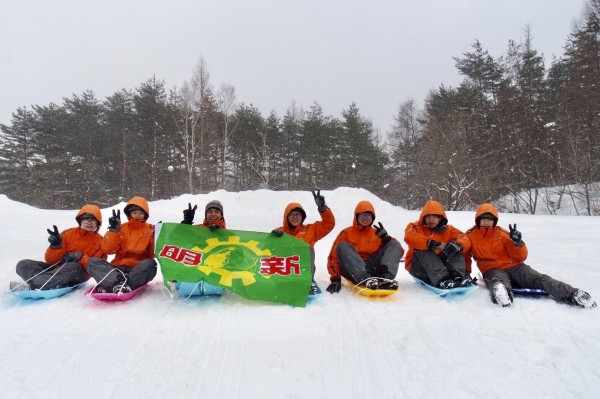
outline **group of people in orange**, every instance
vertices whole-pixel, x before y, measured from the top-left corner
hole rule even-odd
[[[475,214],[475,226],[464,232],[449,224],[445,210],[439,202],[430,199],[423,208],[418,220],[407,224],[404,240],[408,246],[404,267],[413,276],[432,286],[444,289],[468,286],[476,282],[471,277],[471,259],[474,259],[490,292],[491,301],[503,307],[510,307],[513,301],[512,287],[543,289],[557,301],[585,308],[597,307],[590,294],[535,270],[525,263],[528,251],[516,224],[507,230],[498,226],[499,215],[495,205],[487,203],[480,205]],[[56,226],[48,230],[50,244],[45,254],[45,262],[26,259],[17,263],[16,272],[25,281],[11,285],[11,290],[24,289],[44,290],[74,285],[85,281],[91,277],[96,280],[99,292],[127,292],[146,284],[156,276],[157,264],[154,258],[154,225],[147,223],[149,209],[147,201],[142,197],[133,197],[123,209],[128,221],[121,224],[120,211],[112,211],[107,232],[103,237],[98,233],[103,220],[100,210],[96,205],[84,205],[75,216],[78,226],[59,232]],[[356,206],[352,225],[342,230],[335,239],[326,261],[331,281],[326,290],[332,294],[337,293],[342,289],[342,276],[354,284],[370,290],[397,290],[399,285],[396,279],[400,263],[405,251],[397,239],[389,235],[381,222],[375,224],[376,212],[370,201],[360,201]],[[270,231],[277,237],[288,234],[310,244],[312,281],[311,294],[319,289],[314,281],[315,267],[315,243],[331,232],[335,226],[335,217],[319,190],[312,193],[321,219],[313,223],[305,223],[306,212],[300,203],[290,203],[285,208],[282,225]],[[203,225],[213,231],[226,228],[223,205],[219,200],[213,200],[206,204]],[[183,210],[183,223],[193,224],[197,205],[193,206]],[[107,261],[107,255],[115,255],[111,262]]]

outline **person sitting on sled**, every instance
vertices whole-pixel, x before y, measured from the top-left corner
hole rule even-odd
[[[475,226],[467,231],[465,235],[468,239],[464,250],[472,256],[483,276],[486,286],[489,288],[492,302],[504,307],[510,307],[513,301],[512,287],[543,289],[553,298],[557,301],[586,308],[594,308],[596,304],[588,293],[539,272],[524,263],[528,254],[528,250],[516,225],[509,225],[509,231],[497,226],[499,218],[497,208],[492,204],[486,203],[479,206],[475,216]]]
[[[221,202],[217,200],[212,200],[205,205],[205,217],[202,224],[197,224],[197,226],[204,226],[210,228],[211,232],[221,228],[226,229],[226,223],[224,217],[223,206]],[[197,204],[192,208],[189,202],[188,209],[183,210],[184,219],[180,223],[192,225],[197,208]]]
[[[405,262],[405,268],[413,276],[433,286],[446,289],[471,285],[472,281],[470,275],[470,263],[466,266],[464,253],[464,238],[460,239],[463,232],[449,224],[443,205],[435,200],[429,200],[425,204],[418,220],[407,225],[404,240],[409,246]]]
[[[87,271],[88,261],[93,257],[108,258],[101,246],[102,236],[98,233],[102,220],[100,209],[96,205],[85,204],[77,213],[75,218],[79,226],[70,228],[59,233],[57,226],[53,225],[53,230],[47,229],[49,235],[48,240],[50,245],[45,254],[45,262],[26,259],[19,261],[16,267],[16,272],[25,282],[11,283],[11,290],[46,290],[76,285],[85,281],[90,277]]]
[[[102,249],[108,254],[115,254],[114,259],[109,263],[104,259],[96,257],[89,260],[88,271],[98,284],[97,292],[122,293],[129,292],[149,282],[157,275],[157,264],[154,258],[154,226],[146,222],[149,216],[149,205],[144,197],[132,197],[123,209],[129,221],[121,225],[120,211],[112,211],[112,215],[109,219],[109,228],[102,241]]]
[[[360,285],[372,290],[383,289],[398,290],[398,283],[395,279],[404,250],[399,242],[388,234],[381,222],[373,226],[376,215],[373,205],[368,201],[360,201],[355,208],[354,214],[353,225],[341,231],[333,243],[328,259],[327,265],[331,282],[326,291],[337,294],[341,288],[341,276],[345,277],[356,285]]]
[[[303,224],[306,217],[306,213],[300,203],[290,203],[286,206],[283,217],[283,226],[274,229],[271,233],[280,238],[285,233],[293,236],[309,244],[310,248],[311,270],[313,282],[309,293],[313,294],[318,292],[318,287],[314,281],[314,277],[316,268],[315,263],[315,253],[314,246],[317,241],[328,235],[335,226],[335,218],[333,213],[330,208],[326,205],[324,196],[320,195],[320,190],[312,192],[321,220],[311,224]]]

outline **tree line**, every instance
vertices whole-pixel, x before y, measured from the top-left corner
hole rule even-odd
[[[306,110],[292,104],[284,115],[263,114],[251,104],[237,103],[234,86],[223,84],[215,90],[211,82],[206,61],[201,57],[190,78],[179,87],[168,88],[163,80],[152,77],[132,90],[123,89],[100,101],[91,90],[62,100],[63,104],[35,105],[15,110],[9,125],[0,125],[0,191],[13,199],[44,208],[76,208],[86,201],[107,206],[139,194],[153,201],[186,193],[200,193],[221,189],[236,191],[263,188],[283,190],[333,189],[340,186],[361,187],[408,209],[419,209],[428,198],[438,199],[450,210],[470,209],[482,202],[513,195],[522,211],[534,213],[544,197],[540,190],[551,186],[583,199],[585,214],[599,214],[597,184],[600,176],[600,0],[591,0],[567,39],[564,54],[545,67],[543,58],[534,48],[529,26],[521,43],[510,41],[506,53],[494,59],[477,40],[470,51],[455,59],[455,66],[464,79],[458,87],[441,86],[430,91],[421,109],[413,98],[400,103],[393,128],[382,137],[353,102],[336,117],[324,114],[317,101]]]

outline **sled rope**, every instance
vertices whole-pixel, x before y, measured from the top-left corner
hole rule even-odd
[[[45,272],[55,266],[60,262],[60,260],[44,269],[40,272],[31,277],[18,285],[13,289],[9,291],[11,292],[13,291],[17,288],[23,285],[28,285],[29,282],[34,278]],[[41,288],[36,290],[41,290],[48,282],[55,275],[52,275]]]
[[[121,284],[126,284],[128,279],[126,274],[118,268],[112,268],[112,270],[111,270],[99,281],[97,283],[88,295],[92,295],[91,294],[100,284],[101,283],[114,271],[116,271],[120,272],[124,279],[124,282]]]

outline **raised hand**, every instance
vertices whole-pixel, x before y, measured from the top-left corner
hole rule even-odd
[[[319,212],[323,212],[327,210],[328,208],[325,202],[325,200],[324,196],[320,195],[320,189],[316,191],[311,191]]]
[[[386,230],[383,226],[381,222],[379,222],[378,225],[374,225],[373,227],[376,231],[376,235],[381,239],[384,244],[387,244],[391,239]]]
[[[517,230],[517,226],[515,222],[514,226],[509,224],[509,235],[511,239],[516,246],[522,246],[523,244],[522,237],[522,233]]]
[[[190,203],[188,203],[188,209],[184,209],[183,212],[184,218],[182,222],[180,223],[187,224],[193,224],[195,213],[197,209],[197,205],[196,205],[192,208]]]
[[[47,229],[48,235],[49,233],[48,241],[51,245],[52,248],[60,248],[62,243],[62,240],[59,232],[56,225],[52,225],[54,230]]]
[[[121,220],[120,219],[120,210],[116,210],[118,211],[116,213],[115,210],[112,210],[112,216],[109,218],[108,223],[109,221],[109,226],[108,230],[113,232],[117,232],[120,231]]]

